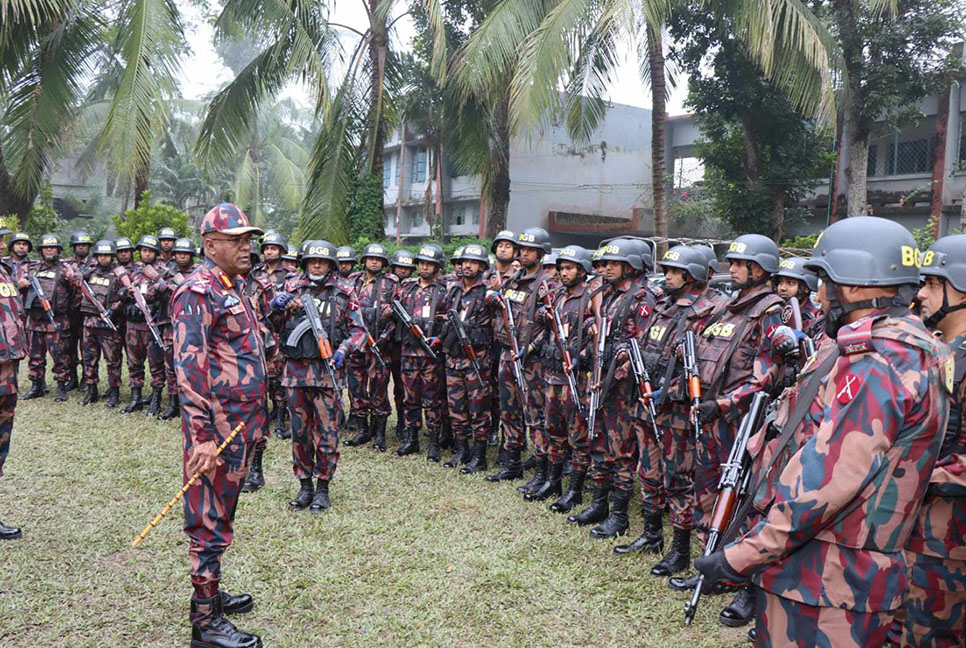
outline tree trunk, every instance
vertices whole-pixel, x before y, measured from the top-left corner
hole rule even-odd
[[[510,196],[510,177],[509,170],[510,156],[509,101],[509,84],[498,99],[493,111],[492,120],[493,139],[490,144],[489,163],[488,193],[487,197],[488,209],[486,228],[486,236],[492,240],[500,230],[506,229]]]
[[[867,196],[867,187],[869,140],[869,132],[861,133],[850,131],[849,136],[849,161],[846,168],[847,190],[847,216],[853,216],[864,215],[868,213]]]
[[[785,207],[785,199],[786,195],[784,189],[779,189],[773,192],[772,199],[772,216],[774,224],[774,240],[780,242],[784,239],[786,234]]]
[[[137,209],[141,204],[144,197],[144,193],[150,189],[150,163],[145,163],[139,167],[135,174],[134,183],[135,188],[134,203],[134,208]]]
[[[856,13],[859,0],[834,0],[834,16],[837,26],[844,64],[848,74],[849,92],[847,111],[847,125],[849,145],[849,161],[846,169],[847,191],[847,216],[864,215],[867,211],[867,190],[870,126],[863,113],[866,94],[866,77],[864,44]]]
[[[936,121],[936,135],[937,141],[935,149],[935,156],[932,180],[932,196],[930,216],[934,223],[934,239],[938,239],[940,234],[944,187],[946,174],[945,166],[946,150],[946,142],[948,130],[950,94],[951,83],[947,83],[939,99]]]
[[[368,0],[371,37],[369,49],[372,94],[370,98],[369,115],[370,142],[369,173],[382,179],[384,163],[384,151],[386,135],[386,122],[384,114],[384,89],[386,61],[389,47],[385,21],[378,22],[374,19],[379,0]],[[385,237],[384,222],[385,218],[383,194],[380,194],[378,201],[378,219],[377,230],[380,239]]]
[[[827,209],[827,226],[836,222],[838,215],[838,199],[840,191],[839,178],[839,174],[841,166],[842,152],[842,140],[844,132],[845,116],[845,112],[840,110],[837,115],[835,137],[834,143],[835,155],[829,186],[829,201]]]
[[[667,118],[666,103],[666,81],[662,34],[648,25],[647,34],[652,96],[652,183],[654,230],[655,236],[667,238],[668,234],[668,215],[666,195],[666,122]],[[657,251],[657,259],[661,258],[668,247],[666,241],[658,244]]]

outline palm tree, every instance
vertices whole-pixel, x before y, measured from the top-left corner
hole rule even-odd
[[[808,9],[799,0],[502,0],[458,53],[452,75],[464,93],[479,92],[494,87],[510,75],[509,124],[513,130],[537,127],[554,114],[565,114],[571,137],[585,141],[603,118],[606,107],[603,97],[620,57],[621,48],[630,43],[637,52],[642,81],[651,85],[653,100],[652,176],[656,235],[667,236],[664,154],[665,84],[662,29],[673,8],[687,2],[693,11],[729,12],[738,27],[738,35],[763,70],[788,92],[792,101],[806,112],[828,120],[833,113],[833,70],[827,33]]]

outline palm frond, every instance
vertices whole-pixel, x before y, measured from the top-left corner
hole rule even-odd
[[[268,161],[269,178],[273,184],[273,189],[282,200],[284,206],[291,210],[296,210],[304,197],[305,179],[304,166],[299,165],[296,161],[289,157],[279,144],[273,141],[262,150]]]
[[[73,5],[72,0],[0,0],[0,22],[5,24],[23,22],[35,25],[39,25],[49,20],[53,16],[67,14]]]
[[[235,175],[234,193],[236,202],[240,205],[246,206],[253,203],[257,194],[258,172],[257,166],[251,156],[248,150],[243,155]]]

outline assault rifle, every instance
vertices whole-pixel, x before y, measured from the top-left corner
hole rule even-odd
[[[723,464],[718,489],[718,493],[712,513],[708,538],[703,556],[708,556],[715,552],[725,531],[731,524],[741,498],[755,496],[747,492],[751,475],[751,458],[746,451],[750,437],[761,427],[769,397],[763,392],[755,392],[748,411],[741,422],[736,439],[731,449],[727,462]],[[695,615],[702,593],[705,577],[701,573],[691,599],[685,606],[685,624],[690,625]]]
[[[604,356],[606,341],[610,325],[608,317],[602,314],[598,307],[597,318],[597,336],[595,342],[595,354],[593,370],[591,379],[592,387],[590,393],[588,411],[588,433],[591,440],[596,438],[595,430],[597,409],[598,411],[600,403],[603,375]]]
[[[331,380],[335,389],[340,389],[330,361],[333,355],[331,342],[322,324],[315,298],[306,287],[300,294],[300,300],[313,334],[318,345],[321,360],[324,368]]]
[[[521,392],[525,411],[527,410],[528,396],[528,390],[523,370],[522,360],[522,356],[517,335],[517,331],[509,299],[505,294],[500,294],[500,302],[504,316],[513,356],[513,360],[512,364],[515,380]]]
[[[155,341],[162,350],[166,348],[161,335],[160,331],[155,323],[140,287],[133,286],[130,274],[123,266],[117,266],[114,270],[115,275],[118,277],[124,287],[132,294],[137,307],[144,318]]]
[[[692,421],[695,433],[695,439],[701,438],[701,430],[698,412],[698,407],[701,401],[701,386],[695,347],[695,337],[693,331],[688,330],[685,335],[683,358],[684,362],[684,373],[687,384],[688,397],[690,398],[693,410]]]
[[[54,327],[56,331],[60,332],[60,327],[55,319],[51,303],[44,293],[42,286],[35,275],[28,273],[27,276],[31,286],[35,293],[38,300],[40,301],[47,318]]]
[[[364,318],[358,310],[349,310],[350,318],[360,326],[364,331],[366,338],[367,345],[381,368],[384,370],[388,367],[378,348],[376,341],[369,331]]]
[[[484,383],[478,362],[476,351],[471,344],[462,321],[455,309],[449,309],[447,313],[447,317],[456,334],[464,354],[471,362],[474,371],[481,385]]]
[[[661,437],[658,426],[656,422],[656,412],[653,395],[653,391],[648,371],[647,371],[640,348],[639,340],[636,338],[631,338],[629,342],[630,360],[631,364],[640,392],[642,398],[646,401],[650,420],[656,440],[660,443]]]
[[[115,324],[111,319],[105,308],[96,297],[92,289],[87,280],[81,277],[80,284],[81,291],[84,296],[94,304],[102,321],[113,331],[117,332],[118,330]]]
[[[422,330],[415,322],[398,299],[393,299],[391,305],[393,311],[403,325],[407,327],[410,332],[416,339],[433,361],[437,361],[438,357],[432,348],[427,338]]]
[[[545,284],[544,286],[544,301],[553,318],[553,326],[552,331],[555,343],[562,357],[563,368],[572,400],[578,414],[583,414],[583,407],[578,396],[576,378],[574,372],[572,357],[567,345],[568,342],[559,313],[553,304],[553,298]]]

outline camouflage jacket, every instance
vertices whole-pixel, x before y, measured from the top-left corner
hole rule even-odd
[[[104,308],[111,311],[118,311],[122,304],[120,294],[121,287],[119,278],[113,273],[113,264],[106,268],[102,268],[98,265],[88,268],[82,277],[88,284],[95,297]],[[84,317],[83,323],[86,328],[108,328],[107,324],[103,321],[96,306],[81,292],[81,300],[80,311]]]
[[[605,400],[612,390],[626,402],[636,403],[638,395],[627,354],[627,341],[633,338],[643,338],[654,312],[655,302],[653,295],[646,287],[635,281],[606,286],[602,294],[601,314],[609,319],[604,348],[604,366],[606,371],[600,399]]]
[[[555,290],[559,284],[541,267],[533,274],[516,277],[507,282],[501,293],[508,299],[517,332],[519,348],[525,349],[544,331],[534,320],[540,299],[546,290]],[[494,337],[506,350],[510,349],[509,335],[503,312],[500,308],[494,321]]]
[[[407,311],[414,322],[420,327],[427,338],[439,336],[442,324],[445,320],[445,310],[442,308],[447,286],[438,278],[424,287],[417,276],[399,282],[396,292],[396,297]],[[393,317],[388,323],[383,337],[387,337],[394,332],[396,340],[401,343],[401,352],[403,356],[429,357],[419,342],[403,324]]]
[[[14,280],[5,265],[0,265],[0,364],[5,364],[22,359],[26,354],[26,338],[24,326],[24,310],[19,291]],[[0,381],[0,396],[16,392],[16,376],[14,371],[12,386],[5,380]]]
[[[570,289],[561,286],[553,293],[552,303],[559,316],[563,330],[565,343],[572,360],[579,362],[580,358],[589,358],[593,351],[593,336],[591,335],[593,320],[590,304],[590,291],[586,284],[579,284]],[[558,346],[554,332],[555,326],[552,314],[544,303],[537,312],[537,319],[543,330],[541,334],[532,345],[543,361],[546,383],[553,385],[563,385],[568,383],[564,369],[563,355]],[[575,368],[576,375],[582,373],[581,368]],[[585,360],[583,370],[590,366]]]
[[[777,479],[773,505],[751,531],[724,549],[726,561],[738,572],[751,575],[755,583],[768,592],[813,606],[850,609],[862,612],[886,612],[901,606],[907,579],[903,549],[909,538],[941,445],[949,408],[949,396],[944,387],[952,387],[951,354],[912,316],[889,317],[882,311],[841,328],[837,341],[841,354],[816,397],[822,412],[800,449],[792,456]]]
[[[205,261],[175,292],[172,302],[174,364],[179,386],[183,429],[189,433],[194,443],[225,438],[239,422],[246,423],[240,436],[248,443],[261,437],[265,434],[266,398],[266,363],[254,313],[248,301],[243,298],[243,278],[231,279],[210,261]]]
[[[352,286],[360,307],[360,311],[367,329],[374,339],[379,339],[386,326],[388,318],[384,316],[384,308],[391,300],[396,293],[396,288],[399,283],[398,277],[385,271],[374,277],[364,270],[351,275],[349,280]]]
[[[454,310],[461,321],[470,344],[479,357],[478,363],[482,369],[486,363],[492,362],[491,350],[493,337],[492,318],[492,311],[485,303],[486,286],[481,278],[467,288],[462,282],[451,285],[448,289],[441,308],[442,313],[445,318],[449,310]],[[471,367],[471,363],[466,357],[456,331],[447,317],[442,323],[440,328],[442,341],[441,349],[445,353],[447,363],[458,369],[467,369]]]
[[[51,303],[54,314],[57,318],[66,319],[70,313],[76,312],[80,305],[79,292],[74,289],[74,275],[70,268],[60,260],[51,264],[39,259],[30,264],[29,273],[37,278],[47,298]],[[26,290],[24,300],[24,306],[29,316],[28,326],[33,330],[54,331],[54,327],[46,317],[41,303],[32,287]]]

